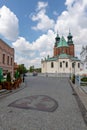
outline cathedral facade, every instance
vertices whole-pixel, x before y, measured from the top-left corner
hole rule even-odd
[[[42,73],[65,73],[69,74],[79,72],[80,70],[80,59],[79,61],[78,57],[75,57],[74,44],[72,39],[73,37],[69,31],[69,33],[67,37],[67,42],[64,37],[63,35],[60,39],[60,37],[57,33],[57,37],[56,35],[53,51],[53,55],[52,57],[46,56],[48,57],[43,60],[41,60],[41,67]]]

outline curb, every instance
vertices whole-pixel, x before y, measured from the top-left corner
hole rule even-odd
[[[79,87],[74,84],[69,80],[69,82],[71,86],[73,91],[73,96],[74,94],[77,101],[78,105],[79,106],[84,120],[87,126],[87,94]]]
[[[0,99],[4,98],[5,97],[15,93],[23,89],[24,89],[25,85],[25,83],[21,83],[19,88],[12,90],[5,90],[7,89],[3,90],[0,90]]]

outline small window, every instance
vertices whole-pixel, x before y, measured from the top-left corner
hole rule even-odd
[[[60,62],[60,68],[62,68],[62,62]]]
[[[78,68],[80,68],[80,63],[78,63]]]
[[[54,66],[53,62],[51,62],[51,68],[55,67]]]
[[[68,62],[66,62],[66,68],[68,68]]]
[[[7,65],[9,65],[9,56],[7,56]]]
[[[74,63],[72,63],[72,68],[74,68]]]
[[[11,57],[11,64],[12,66],[13,59]]]
[[[2,63],[5,64],[5,54],[3,54]]]

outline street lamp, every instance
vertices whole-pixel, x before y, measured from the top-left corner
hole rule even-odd
[[[65,64],[64,66],[65,61],[63,61],[63,72],[65,72]]]
[[[75,84],[75,66],[76,62],[73,62],[74,71],[73,78],[72,82]]]

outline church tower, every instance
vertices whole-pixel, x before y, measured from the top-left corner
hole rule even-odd
[[[60,38],[58,32],[57,35],[55,39],[54,52],[54,56],[58,55],[57,54],[57,47],[60,41]]]
[[[67,37],[68,41],[66,41],[63,35],[60,39],[58,32],[56,37],[55,39],[54,50],[54,57],[63,53],[64,53],[73,57],[74,57],[74,45],[72,40],[73,36],[71,34],[69,30],[69,33]]]
[[[52,57],[48,56],[47,55],[47,59],[46,56],[44,60],[43,58],[41,61],[41,69],[42,73],[45,73],[52,76],[53,72],[56,76],[62,76],[59,74],[61,74],[66,77],[66,73],[68,77],[72,74],[76,74],[75,73],[80,71],[80,61],[77,56],[76,58],[74,55],[74,46],[72,38],[73,38],[73,37],[70,31],[69,32],[66,40],[62,34],[61,38],[57,32],[57,34],[55,38],[55,41],[53,49],[53,55]],[[75,62],[75,66],[74,64]]]
[[[69,46],[69,55],[72,55],[74,57],[75,56],[74,51],[74,45],[72,40],[73,36],[71,34],[69,30],[69,33],[67,37],[68,41],[67,42]]]

